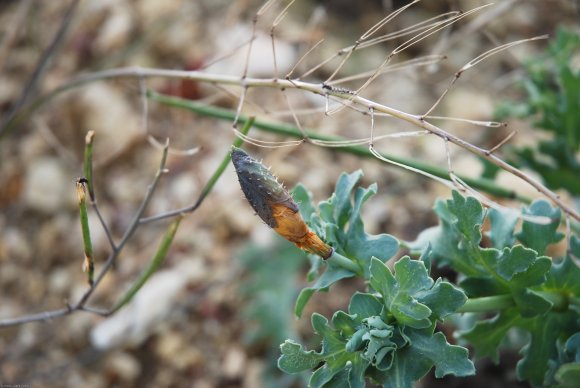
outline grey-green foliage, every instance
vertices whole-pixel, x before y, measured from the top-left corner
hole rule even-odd
[[[398,251],[398,241],[388,234],[372,235],[365,232],[360,213],[362,204],[376,192],[376,184],[367,188],[355,187],[362,174],[358,171],[349,175],[341,174],[332,197],[315,208],[304,186],[298,186],[293,193],[306,220],[312,229],[319,234],[341,254],[349,258],[362,269],[357,275],[338,266],[334,267],[331,260],[313,285],[302,292],[297,302],[297,311],[301,312],[304,305],[313,292],[324,290],[341,279],[358,275],[369,281],[369,291],[353,294],[347,312],[337,311],[330,321],[316,312],[312,317],[313,330],[322,338],[322,349],[318,351],[306,349],[295,341],[288,340],[281,346],[282,354],[279,360],[279,367],[290,374],[315,369],[308,384],[313,387],[364,387],[366,378],[389,387],[410,387],[434,367],[437,378],[449,374],[464,376],[474,374],[474,367],[465,348],[449,344],[443,334],[435,330],[436,324],[465,303],[466,295],[450,283],[441,279],[434,280],[429,277],[428,270],[423,261],[411,260],[408,256],[398,261],[393,272],[384,263]],[[321,264],[316,258],[313,274],[318,275]]]
[[[552,134],[550,139],[540,141],[535,149],[530,147],[512,149],[511,162],[521,167],[531,168],[541,175],[546,184],[553,189],[563,188],[576,196],[580,195],[580,162],[577,155],[580,150],[580,66],[573,66],[573,58],[580,56],[580,33],[570,30],[560,28],[544,54],[526,63],[526,75],[522,82],[527,97],[521,103],[507,102],[500,105],[496,114],[499,119],[514,117],[532,119],[534,127]]]
[[[290,339],[281,345],[282,355],[278,362],[280,368],[290,374],[313,370],[309,383],[312,387],[364,387],[367,380],[388,387],[410,387],[433,368],[437,378],[447,375],[466,376],[476,372],[465,348],[450,344],[442,333],[436,330],[436,323],[462,311],[469,311],[469,301],[491,303],[488,312],[495,311],[495,316],[476,315],[473,327],[458,334],[463,342],[471,345],[478,357],[489,357],[499,362],[498,348],[512,329],[527,332],[530,340],[520,349],[522,357],[517,366],[516,376],[536,386],[555,384],[565,387],[576,381],[579,360],[576,334],[579,330],[580,270],[573,262],[573,257],[580,257],[580,238],[570,235],[570,248],[564,258],[548,258],[549,247],[564,237],[558,230],[561,212],[542,199],[521,210],[528,217],[522,223],[510,212],[487,210],[474,197],[464,197],[454,191],[450,200],[438,200],[434,206],[440,225],[424,231],[415,242],[405,244],[415,253],[422,253],[418,261],[405,256],[390,269],[385,262],[396,253],[397,240],[389,235],[372,236],[365,233],[360,215],[360,207],[377,190],[373,184],[368,188],[356,187],[361,172],[342,175],[331,198],[314,207],[306,190],[301,185],[293,191],[308,224],[339,252],[357,264],[360,269],[356,273],[313,258],[314,285],[302,291],[298,299],[296,311],[301,312],[307,300],[315,291],[328,291],[329,286],[346,277],[359,276],[365,280],[368,288],[352,296],[348,310],[335,312],[330,320],[317,313],[312,314],[312,329],[322,338],[322,348],[310,350]],[[429,274],[432,265],[449,266],[459,274],[457,286],[443,279],[432,279]],[[483,226],[489,216],[490,223],[489,239],[484,241]],[[510,300],[508,305],[493,305],[493,297]]]

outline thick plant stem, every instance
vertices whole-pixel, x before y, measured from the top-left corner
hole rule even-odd
[[[515,302],[511,295],[497,295],[488,297],[472,298],[468,299],[466,303],[455,312],[462,313],[491,312],[505,309],[516,306]],[[552,310],[559,311],[567,309],[570,304],[579,305],[580,300],[575,300],[572,298],[569,299],[560,293],[541,291],[537,293],[552,303]]]
[[[354,262],[346,257],[341,255],[334,250],[331,256],[326,260],[330,263],[331,262],[338,266],[339,266],[358,275],[362,274],[359,266]]]
[[[472,312],[486,312],[505,309],[516,305],[511,295],[498,295],[488,297],[472,298],[468,299],[465,304],[455,312],[461,313]]]

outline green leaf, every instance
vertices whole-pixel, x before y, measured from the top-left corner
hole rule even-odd
[[[395,318],[400,324],[418,328],[423,328],[431,326],[431,322],[428,318],[431,314],[431,310],[426,306],[418,302],[411,294],[431,287],[433,283],[432,279],[428,277],[423,262],[414,261],[412,264],[409,257],[405,257],[395,265],[396,277],[392,275],[390,271],[383,262],[375,258],[372,259],[370,273],[370,283],[373,288],[382,295],[384,303],[387,309]]]
[[[488,214],[491,226],[491,229],[488,235],[491,240],[494,247],[498,249],[502,249],[505,247],[510,247],[514,245],[515,239],[513,235],[516,224],[520,216],[516,212],[509,210],[502,210],[490,209]]]
[[[483,223],[484,213],[482,205],[473,197],[464,197],[456,191],[452,192],[453,200],[448,200],[447,203],[449,210],[455,217],[454,225],[457,229],[467,240],[477,244],[481,241],[481,226]]]
[[[523,210],[523,214],[535,216],[541,216],[549,218],[553,221],[546,225],[535,223],[528,221],[523,221],[522,230],[516,236],[518,240],[527,247],[535,250],[538,254],[543,255],[548,245],[555,243],[561,240],[565,236],[557,230],[559,225],[561,214],[560,209],[551,207],[550,203],[544,200],[535,200],[529,208]]]
[[[571,243],[570,245],[572,249],[569,255],[563,259],[558,263],[553,264],[545,282],[541,287],[542,290],[549,291],[557,291],[563,294],[578,297],[580,296],[580,274],[580,269],[573,261],[571,255],[575,255],[576,257],[580,257],[580,238],[577,236],[571,236]]]
[[[379,299],[372,294],[356,292],[352,297],[348,309],[350,314],[355,314],[362,321],[362,317],[378,316],[382,313],[383,305]]]
[[[340,331],[329,326],[327,319],[320,315],[315,313],[312,317],[312,325],[316,333],[322,337],[322,349],[319,355],[326,363],[314,372],[310,380],[309,385],[313,387],[332,387],[340,380],[348,379],[350,385],[356,387],[364,387],[364,371],[369,366],[368,362],[362,359],[359,353],[353,353],[347,352],[345,346],[346,342]]]
[[[511,280],[515,274],[521,273],[528,270],[531,265],[536,261],[537,257],[536,251],[524,247],[520,245],[518,245],[511,248],[505,248],[502,253],[497,266],[497,273],[506,280]],[[547,271],[549,269],[549,265],[546,270]]]
[[[464,347],[449,344],[444,335],[440,332],[431,335],[429,331],[412,330],[407,333],[411,342],[411,349],[415,350],[418,357],[424,357],[430,360],[435,366],[435,376],[438,378],[448,375],[463,376],[473,375],[475,371],[474,365],[468,357],[468,351]]]
[[[469,360],[467,349],[462,347],[449,344],[442,333],[437,333],[434,335],[428,330],[406,330],[410,340],[410,346],[404,348],[396,353],[392,368],[385,375],[384,387],[400,388],[405,387],[413,388],[413,382],[418,380],[427,374],[427,373],[434,365],[436,378],[439,378],[449,374],[457,376],[465,376],[472,375],[476,372],[473,363]]]
[[[298,185],[293,191],[293,197],[309,226],[341,255],[353,262],[352,267],[359,269],[357,273],[362,269],[363,275],[367,280],[369,276],[370,259],[374,256],[386,261],[396,254],[400,243],[393,237],[387,234],[375,235],[367,234],[364,230],[364,225],[360,213],[363,204],[376,193],[376,183],[367,188],[355,187],[363,173],[359,170],[351,174],[341,174],[334,193],[328,200],[320,202],[318,206],[319,215],[312,204],[311,195],[302,185]],[[333,284],[342,279],[348,278],[356,275],[352,270],[345,269],[338,265],[338,261],[331,259],[325,262],[326,266],[314,284],[302,290],[297,300],[295,308],[295,314],[300,317],[307,303],[315,291],[325,291]],[[309,280],[316,278],[323,263],[321,259],[314,259],[308,276]]]
[[[440,221],[440,226],[428,229],[420,234],[416,241],[409,244],[413,251],[422,250],[429,244],[432,248],[432,259],[439,265],[449,265],[459,272],[471,277],[482,277],[489,276],[486,261],[491,259],[498,254],[496,250],[485,250],[479,247],[481,239],[481,228],[484,214],[482,206],[473,198],[464,198],[454,190],[453,199],[445,201],[437,200],[434,209]]]
[[[508,103],[503,104],[503,115],[534,119],[533,125],[539,129],[551,132],[548,140],[541,141],[537,147],[511,149],[512,156],[509,162],[520,168],[525,167],[533,170],[541,176],[546,185],[552,189],[564,188],[574,196],[580,195],[580,163],[577,158],[580,142],[578,131],[580,127],[580,72],[569,59],[576,57],[580,51],[580,34],[576,31],[559,28],[547,51],[526,64],[527,76],[522,83],[528,97],[520,104]],[[517,109],[507,108],[517,106]]]
[[[418,293],[417,300],[431,309],[432,313],[431,319],[436,319],[441,321],[446,317],[455,312],[457,309],[465,304],[467,297],[464,292],[453,285],[439,278],[435,283],[435,285],[428,291],[423,291]]]
[[[577,314],[571,311],[560,313],[551,312],[544,315],[527,318],[521,316],[517,309],[511,309],[500,312],[494,319],[479,322],[470,330],[460,334],[460,338],[468,341],[475,349],[477,357],[491,357],[494,361],[498,362],[498,347],[509,330],[516,327],[530,332],[530,341],[522,350],[523,358],[517,363],[517,375],[519,380],[528,380],[536,385],[541,385],[548,370],[549,360],[557,357],[557,341],[566,338],[577,329]]]
[[[358,186],[354,198],[354,203],[349,221],[349,227],[346,236],[346,243],[344,247],[346,254],[357,258],[365,272],[365,278],[368,278],[368,270],[370,263],[371,257],[375,257],[384,262],[394,256],[399,248],[399,241],[392,236],[386,234],[374,235],[367,234],[364,230],[364,225],[360,215],[360,211],[362,204],[376,193],[376,183],[365,189]]]
[[[580,362],[566,364],[561,366],[556,373],[556,379],[561,386],[567,388],[576,388],[580,379]]]
[[[518,378],[522,380],[528,380],[537,385],[541,385],[548,370],[548,361],[557,356],[557,349],[556,345],[557,341],[566,338],[569,334],[577,330],[578,326],[577,321],[578,317],[575,313],[553,313],[531,319],[523,320],[520,326],[530,332],[530,342],[522,349],[523,359],[518,362],[516,370]]]
[[[545,378],[544,385],[558,385],[562,387],[576,387],[580,378],[580,333],[576,333],[569,338],[564,345],[558,347],[558,359],[550,360],[550,369]]]
[[[314,368],[320,361],[321,357],[314,350],[305,351],[301,345],[291,340],[287,340],[280,346],[282,354],[278,361],[278,367],[283,371],[290,374],[302,372]]]
[[[292,189],[291,194],[294,200],[298,206],[300,213],[306,223],[309,223],[313,215],[315,215],[316,211],[312,200],[312,196],[305,186],[299,183]]]
[[[514,327],[519,321],[520,317],[515,309],[503,311],[491,319],[477,322],[470,330],[460,333],[459,337],[467,341],[474,347],[477,358],[490,357],[496,364],[499,360],[499,351],[500,345],[508,331]]]
[[[342,279],[349,278],[355,276],[354,273],[337,265],[332,261],[328,261],[327,269],[324,272],[311,287],[304,288],[300,293],[297,299],[295,307],[295,314],[297,317],[301,317],[304,308],[311,297],[316,291],[324,290],[328,288],[333,284]]]
[[[352,191],[357,183],[363,175],[362,170],[358,170],[350,174],[342,173],[337,182],[335,190],[335,197],[333,201],[333,212],[336,223],[339,228],[344,228],[350,217],[352,206],[350,197]]]

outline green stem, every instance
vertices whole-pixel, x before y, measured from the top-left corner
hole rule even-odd
[[[83,242],[85,257],[82,269],[87,271],[89,285],[92,287],[94,282],[94,268],[93,251],[89,226],[86,199],[86,191],[85,186],[86,180],[80,179],[76,182],[77,188],[77,194],[79,202],[81,228],[82,232]]]
[[[94,131],[89,131],[86,136],[85,140],[84,163],[83,164],[84,176],[87,181],[87,185],[90,198],[93,203],[95,199],[93,184],[93,170],[92,163],[93,153],[93,149]]]
[[[202,115],[230,121],[234,120],[236,116],[236,111],[206,105],[189,100],[160,94],[154,92],[148,91],[148,97],[153,100],[171,106],[186,109]],[[482,190],[499,197],[515,199],[525,203],[531,203],[530,199],[520,195],[512,190],[508,190],[499,186],[494,182],[490,180],[482,178],[478,179],[461,176],[459,177],[472,187]],[[303,138],[303,133],[297,128],[291,125],[255,120],[254,127],[268,132],[296,138]],[[390,155],[381,152],[382,156],[395,162],[406,165],[445,179],[449,179],[448,170],[431,165]],[[339,148],[343,152],[350,153],[359,156],[371,158],[375,158],[368,148],[360,146],[345,146]],[[331,141],[342,141],[347,140],[340,137],[323,135],[310,131],[304,131],[309,138],[316,140]],[[250,119],[246,116],[240,115],[238,121],[244,123]]]
[[[511,295],[497,295],[488,297],[472,298],[468,299],[466,303],[455,312],[462,313],[491,312],[506,309],[515,306],[515,302]],[[572,304],[580,307],[580,298],[571,297],[569,298],[561,293],[545,291],[537,291],[537,293],[552,303],[552,310],[557,311],[562,311],[567,309]]]
[[[326,260],[330,263],[331,262],[336,265],[341,267],[358,275],[361,275],[361,271],[359,267],[356,263],[349,259],[341,255],[334,250],[333,251],[332,255]]]
[[[467,300],[465,304],[455,312],[461,313],[472,312],[486,312],[505,309],[516,305],[511,295],[498,295],[494,296],[475,298],[471,298]]]
[[[139,277],[121,299],[119,300],[111,311],[111,315],[117,311],[130,301],[134,296],[161,265],[163,263],[179,225],[182,217],[177,217],[170,225],[166,232],[158,249],[148,267],[143,271]]]

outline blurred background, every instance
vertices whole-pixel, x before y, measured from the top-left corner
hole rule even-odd
[[[0,309],[0,320],[60,308],[77,301],[89,286],[81,267],[84,257],[74,180],[81,176],[85,134],[95,130],[94,177],[97,202],[116,242],[120,240],[160,165],[161,150],[148,141],[147,133],[162,143],[169,137],[172,151],[158,189],[145,213],[149,216],[192,204],[235,140],[230,121],[206,117],[150,101],[144,111],[142,86],[157,92],[236,110],[240,89],[185,80],[154,78],[142,83],[130,78],[97,81],[42,100],[38,99],[81,74],[127,66],[204,71],[241,77],[252,32],[252,20],[262,3],[254,0],[215,1],[97,0],[68,1],[0,0]],[[242,194],[230,165],[200,208],[184,219],[164,264],[128,307],[108,319],[84,311],[53,320],[0,329],[0,384],[28,384],[32,387],[71,386],[304,387],[303,376],[286,376],[277,371],[278,345],[287,338],[302,339],[316,349],[318,341],[311,333],[309,317],[313,310],[327,315],[346,306],[352,292],[365,286],[355,281],[345,281],[321,297],[315,296],[300,321],[292,315],[295,297],[305,282],[308,260],[304,254],[275,235],[253,213]],[[416,67],[383,75],[363,92],[363,96],[415,115],[425,112],[446,88],[456,71],[473,57],[500,44],[547,33],[553,38],[562,25],[578,30],[579,3],[571,0],[500,0],[495,5],[404,51],[395,62],[433,54],[445,54],[448,59],[436,65]],[[431,209],[436,198],[450,195],[447,187],[376,160],[353,156],[338,149],[304,145],[269,149],[245,145],[246,150],[269,166],[289,188],[301,181],[311,190],[315,202],[328,198],[341,171],[364,170],[364,186],[377,181],[379,192],[362,211],[366,228],[373,233],[385,232],[404,240],[414,240],[420,231],[437,223]],[[274,21],[286,4],[278,2],[259,17],[249,62],[249,76],[284,77],[308,49],[324,37],[324,42],[304,59],[293,75],[298,76],[358,39],[365,31],[406,1],[297,1],[275,30],[277,67],[273,67],[270,33]],[[546,51],[546,40],[521,45],[495,56],[463,74],[433,115],[491,121],[501,101],[520,101],[526,95],[518,83],[524,76],[524,61]],[[319,108],[314,114],[298,114],[302,125],[316,132],[353,139],[370,136],[370,118],[351,109],[325,117],[321,97],[290,91],[251,89],[242,112],[264,121],[294,123],[286,98],[295,110]],[[113,305],[152,258],[169,220],[142,225],[124,247],[115,265],[101,283],[88,305],[107,309]],[[533,144],[546,135],[533,130],[529,121],[509,119],[507,128],[484,128],[461,122],[437,121],[443,128],[479,146],[491,148],[514,129],[520,131],[510,145]],[[439,138],[424,136],[378,142],[376,148],[390,154],[446,168],[445,148]],[[518,354],[504,353],[501,368],[480,360],[476,379],[462,380],[425,378],[420,386],[516,386],[513,369]],[[449,11],[468,10],[487,3],[479,0],[452,0],[417,3],[382,29],[383,33],[396,31]],[[374,70],[405,37],[357,52],[340,71],[339,77]],[[112,248],[93,210],[89,214],[97,274]],[[484,173],[485,165],[471,155],[452,149],[454,171],[476,177]],[[375,135],[414,129],[395,120],[381,117],[376,120]],[[538,194],[511,176],[501,173],[495,178],[501,185],[532,197]],[[330,76],[339,63],[334,60],[305,77],[318,83]],[[268,141],[283,141],[287,138],[252,129],[249,136]],[[179,151],[200,148],[193,156]],[[25,110],[41,101],[36,110]],[[356,88],[356,83],[341,86]]]

